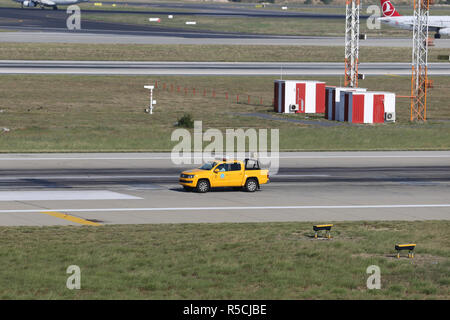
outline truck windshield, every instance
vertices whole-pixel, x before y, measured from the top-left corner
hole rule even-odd
[[[216,166],[217,162],[208,162],[206,163],[199,168],[202,170],[210,170]]]

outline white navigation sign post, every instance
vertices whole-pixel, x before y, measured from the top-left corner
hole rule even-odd
[[[153,100],[153,92],[154,86],[145,86],[143,87],[150,90],[150,103],[149,108],[145,110],[147,113],[152,114],[153,112],[153,107],[156,103],[156,100]]]

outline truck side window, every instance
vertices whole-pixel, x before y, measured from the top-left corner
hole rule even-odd
[[[239,163],[232,163],[230,167],[230,171],[240,171],[241,169],[241,164]]]
[[[248,159],[246,162],[246,169],[249,170],[256,170],[260,169],[258,161],[252,160],[253,159]]]
[[[218,169],[220,173],[221,172],[227,171],[226,168],[226,164],[221,164],[217,166],[216,169],[217,171]]]

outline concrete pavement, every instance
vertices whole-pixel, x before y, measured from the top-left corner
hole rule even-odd
[[[103,224],[241,222],[298,221],[312,221],[316,222],[358,220],[411,220],[450,219],[450,200],[448,193],[450,182],[450,151],[438,152],[334,152],[280,153],[280,172],[271,178],[272,183],[262,186],[261,191],[250,193],[225,189],[203,194],[183,191],[177,183],[179,171],[195,165],[171,165],[169,154],[6,154],[0,155],[0,225],[82,225],[81,220]]]
[[[134,31],[93,32],[92,30],[85,30],[81,33],[62,32],[58,29],[48,28],[38,32],[31,28],[22,27],[17,29],[21,32],[0,32],[0,42],[50,43],[76,43],[109,44],[180,44],[203,45],[281,45],[304,46],[344,46],[344,37],[292,36],[244,35],[233,35],[215,32],[202,33],[186,31],[180,32],[155,31],[150,34],[144,32]],[[409,38],[370,38],[360,42],[360,46],[369,47],[412,47],[412,40]],[[450,48],[450,39],[436,39],[434,42],[436,48]],[[8,30],[9,28],[0,26],[0,28]]]
[[[279,76],[281,72],[283,76],[296,75],[341,75],[344,71],[344,65],[340,63],[326,63],[312,62],[308,63],[238,62],[144,62],[118,61],[44,61],[22,60],[0,60],[0,74],[62,74],[85,75],[257,75],[264,76],[268,75]],[[360,63],[359,72],[366,75],[410,75],[411,71],[410,63],[400,63],[389,62],[385,63]],[[450,63],[428,63],[428,75],[450,75]]]

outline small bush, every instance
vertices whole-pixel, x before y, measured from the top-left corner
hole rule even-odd
[[[189,114],[185,114],[179,119],[176,125],[176,126],[186,128],[193,128],[194,126],[194,122],[191,115]]]

